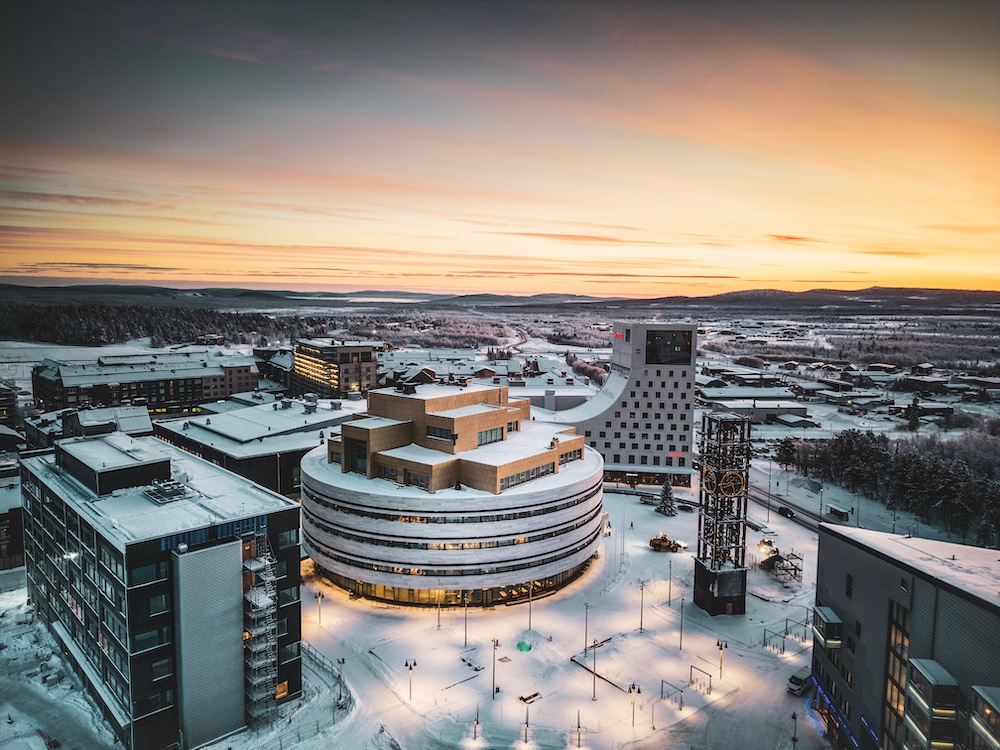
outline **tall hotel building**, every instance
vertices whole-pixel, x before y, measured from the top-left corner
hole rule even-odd
[[[528,400],[509,400],[507,387],[428,384],[370,391],[368,416],[342,424],[326,443],[302,458],[303,547],[319,568],[336,584],[355,594],[403,604],[488,605],[522,600],[554,591],[580,575],[601,546],[603,460],[569,427],[531,421]]]
[[[275,717],[277,705],[301,694],[299,574],[299,508],[295,503],[154,438],[113,433],[105,436],[68,438],[58,442],[53,451],[25,458],[21,463],[26,571],[29,599],[126,749],[195,748]]]
[[[842,750],[997,750],[1000,746],[1000,552],[996,550],[832,525],[820,524],[812,671],[817,688],[816,703],[833,747]]]
[[[293,367],[290,378],[291,392],[294,396],[313,392],[321,398],[347,398],[352,392],[358,394],[366,393],[377,384],[377,364],[376,349],[382,345],[375,342],[346,342],[329,339],[300,339],[295,342],[293,352]]]
[[[693,324],[648,322],[614,322],[613,329],[611,367],[609,375],[601,389],[586,403],[566,410],[548,413],[544,418],[560,424],[572,425],[590,447],[600,452],[604,458],[606,478],[610,481],[662,484],[668,479],[673,485],[690,486],[691,481],[695,427],[694,416],[694,395],[697,325]]]

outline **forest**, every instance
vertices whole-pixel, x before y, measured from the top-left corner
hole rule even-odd
[[[829,439],[809,440],[786,438],[779,442],[774,459],[781,465],[795,468],[798,473],[840,486],[882,503],[888,510],[898,509],[913,512],[926,524],[939,524],[980,546],[997,546],[1000,527],[1000,419],[990,418],[954,438],[942,439],[937,435],[916,435],[891,441],[887,435],[853,429],[844,431]]]

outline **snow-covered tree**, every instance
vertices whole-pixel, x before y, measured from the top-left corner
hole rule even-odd
[[[672,489],[671,483],[669,478],[665,480],[661,490],[657,511],[668,516],[673,516],[678,514],[675,500]]]

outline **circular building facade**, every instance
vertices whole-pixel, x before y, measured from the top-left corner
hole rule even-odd
[[[489,605],[526,600],[562,587],[580,575],[599,549],[603,534],[602,507],[603,459],[580,440],[572,454],[555,455],[551,464],[505,476],[496,493],[453,481],[447,488],[431,490],[399,481],[403,472],[371,478],[372,471],[348,471],[322,446],[305,455],[301,464],[303,546],[310,558],[331,581],[354,594],[401,604],[438,605]],[[405,451],[387,452],[384,463],[391,464],[393,458],[412,467],[437,460],[431,451],[410,446]],[[548,449],[559,445],[559,439],[549,442]]]

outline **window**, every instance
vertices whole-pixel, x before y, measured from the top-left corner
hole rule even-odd
[[[501,441],[503,440],[503,428],[499,427],[477,432],[477,445],[481,446]]]
[[[172,666],[172,659],[169,657],[152,662],[151,667],[151,678],[155,681],[169,676],[173,673]]]
[[[393,466],[389,466],[383,465],[381,468],[381,474],[384,479],[395,482],[397,479],[398,474],[397,471],[397,467]]]
[[[300,653],[300,646],[299,642],[294,642],[281,647],[279,651],[279,663],[285,663],[293,660],[299,657]]]
[[[278,605],[283,606],[296,601],[299,600],[299,588],[297,585],[281,589],[278,591]]]
[[[284,680],[276,686],[275,698],[280,699],[288,695],[289,691],[289,687],[288,680]]]
[[[443,439],[450,441],[454,439],[454,434],[451,429],[433,426],[428,425],[426,431],[428,437]]]
[[[151,597],[149,601],[150,616],[155,615],[165,612],[169,609],[169,596],[166,592],[158,595]]]
[[[297,546],[299,542],[298,533],[298,529],[296,528],[279,532],[278,537],[278,548],[282,550]]]

